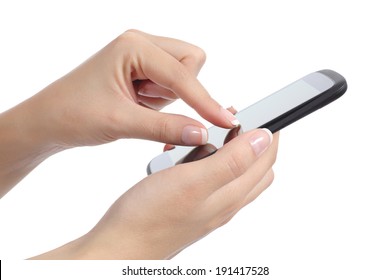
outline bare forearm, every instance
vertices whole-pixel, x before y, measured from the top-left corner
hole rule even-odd
[[[27,101],[5,112],[0,114],[0,197],[4,196],[7,192],[19,182],[30,172],[43,161],[48,157],[58,151],[55,145],[51,145],[45,138],[44,124],[41,119],[41,112],[35,111],[40,108],[34,108],[33,103],[35,102]]]

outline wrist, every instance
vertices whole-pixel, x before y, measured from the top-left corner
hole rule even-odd
[[[96,260],[123,259],[147,259],[141,255],[143,254],[136,255],[134,257],[133,247],[130,253],[127,247],[117,246],[109,239],[100,240],[100,238],[96,238],[89,233],[64,245],[39,255],[31,258],[35,260]]]
[[[93,259],[88,257],[88,249],[85,245],[85,236],[83,236],[66,244],[60,247],[44,253],[30,258],[32,260],[72,260]]]
[[[141,242],[136,238],[130,241],[128,236],[124,237],[117,233],[113,233],[102,236],[100,234],[96,235],[91,231],[85,235],[62,246],[37,256],[31,258],[31,259],[52,260],[119,260],[149,260],[168,259],[177,254],[170,254],[168,257],[164,252],[160,252],[158,248],[149,246],[147,243]]]
[[[6,193],[32,170],[49,156],[61,150],[59,146],[50,141],[45,126],[46,121],[42,120],[41,112],[31,107],[29,100],[5,112],[0,115],[0,156],[0,198]]]

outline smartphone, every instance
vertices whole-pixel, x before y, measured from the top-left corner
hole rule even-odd
[[[236,116],[240,123],[240,127],[231,129],[226,129],[214,126],[208,129],[208,144],[197,147],[177,146],[171,150],[165,152],[151,160],[147,167],[147,173],[151,174],[170,167],[183,163],[203,158],[212,154],[224,145],[231,138],[239,134],[239,130],[243,132],[258,128],[267,128],[274,133],[294,122],[330,103],[344,94],[347,89],[347,83],[343,76],[332,70],[325,69],[309,74],[237,113]]]

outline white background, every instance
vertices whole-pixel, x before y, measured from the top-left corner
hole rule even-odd
[[[104,1],[1,1],[0,9],[0,112],[22,101],[74,68],[125,30],[133,27],[150,33],[183,39],[206,50],[209,59],[198,77],[215,99],[225,106],[233,105],[239,110],[308,73],[325,68],[336,70],[346,77],[350,88],[342,98],[282,131],[278,159],[275,168],[276,177],[273,185],[252,204],[241,211],[232,221],[179,254],[174,261],[179,264],[244,265],[269,266],[272,270],[272,279],[389,279],[390,250],[389,135],[387,131],[390,115],[388,106],[390,50],[389,35],[390,18],[385,1]],[[123,140],[107,145],[90,148],[80,148],[57,154],[42,164],[0,201],[0,259],[23,259],[57,247],[85,233],[98,221],[115,199],[146,175],[145,168],[150,159],[162,151],[162,144],[138,140]],[[186,114],[199,119],[184,103],[178,102],[164,111]]]

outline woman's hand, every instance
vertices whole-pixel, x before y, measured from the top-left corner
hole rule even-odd
[[[181,145],[203,145],[207,139],[207,131],[202,124],[188,117],[157,112],[162,108],[176,99],[181,98],[207,120],[221,127],[230,128],[237,124],[235,117],[213,100],[196,78],[205,60],[205,53],[197,47],[175,39],[154,36],[133,30],[125,32],[99,52],[66,76],[53,83],[29,101],[35,107],[35,112],[42,112],[41,120],[46,133],[58,145],[66,147],[101,144],[123,138],[140,138]]]
[[[216,125],[227,128],[234,127],[238,123],[235,117],[213,100],[196,78],[205,60],[205,54],[200,48],[178,40],[155,36],[132,30],[121,35],[100,51],[70,73],[56,81],[31,98],[0,115],[0,198],[40,163],[52,154],[71,147],[102,144],[122,138],[140,138],[181,145],[196,145],[205,144],[207,140],[207,130],[200,122],[184,116],[157,112],[161,108],[180,97],[203,117]]]
[[[270,185],[273,179],[272,166],[276,158],[279,133],[275,134],[272,144],[271,134],[265,130],[254,130],[238,136],[232,140],[214,154],[199,161],[183,164],[158,172],[147,177],[129,190],[116,201],[97,225],[88,234],[62,247],[37,257],[37,258],[70,259],[169,259],[188,246],[229,221],[240,209],[255,199],[266,188]]]

